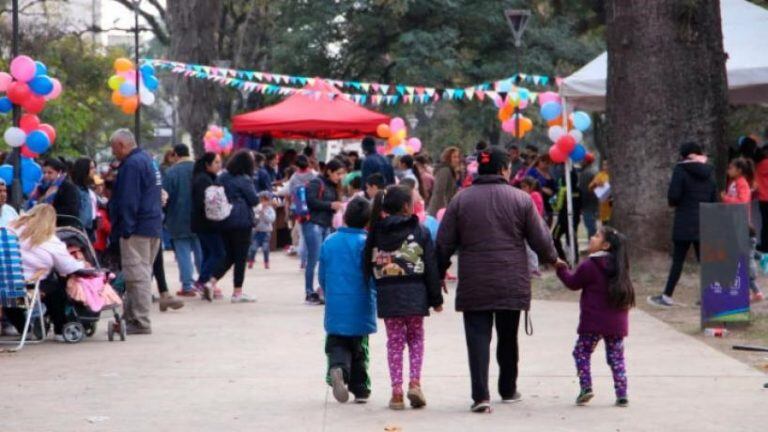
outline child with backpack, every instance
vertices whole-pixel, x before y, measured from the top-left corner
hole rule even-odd
[[[625,369],[623,340],[628,335],[628,312],[635,304],[635,295],[629,272],[629,265],[626,238],[612,227],[604,226],[590,239],[588,247],[589,258],[580,264],[574,272],[570,272],[564,262],[557,263],[557,277],[571,290],[582,290],[580,302],[580,320],[578,330],[579,336],[573,352],[581,389],[575,403],[580,406],[586,405],[594,396],[592,386],[590,366],[592,353],[601,339],[605,341],[607,361],[612,371],[616,398],[616,405],[620,407],[628,406],[626,369]]]
[[[350,391],[355,397],[355,403],[366,403],[370,394],[370,380],[367,372],[368,356],[368,335],[376,332],[376,305],[375,290],[369,278],[363,275],[363,255],[366,238],[365,228],[369,221],[371,209],[368,201],[358,197],[348,203],[344,216],[345,227],[340,228],[326,239],[321,248],[319,262],[318,280],[325,294],[325,316],[324,320],[326,333],[325,351],[328,357],[328,382],[333,388],[333,394],[336,400],[342,403],[348,401]]]
[[[392,389],[392,397],[389,404],[390,409],[401,410],[405,409],[403,387],[403,350],[408,345],[410,364],[410,380],[407,395],[412,407],[420,408],[426,405],[420,381],[424,350],[424,317],[429,315],[429,308],[441,313],[443,301],[435,248],[428,230],[421,225],[412,211],[413,203],[411,190],[403,186],[391,186],[383,192],[379,192],[374,202],[371,220],[371,229],[365,246],[365,277],[374,277],[377,293],[377,304],[378,316],[384,319],[387,333],[388,360]]]
[[[271,236],[273,229],[273,224],[276,219],[276,213],[272,206],[272,193],[268,191],[263,191],[258,194],[260,202],[254,209],[255,228],[254,228],[251,246],[248,255],[248,268],[252,269],[254,265],[256,256],[260,247],[262,249],[264,258],[264,268],[269,270],[269,257]]]

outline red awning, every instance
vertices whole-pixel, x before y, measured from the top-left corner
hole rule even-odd
[[[298,139],[334,139],[359,138],[368,135],[375,135],[377,126],[382,123],[389,123],[390,118],[386,115],[364,108],[342,97],[338,89],[320,79],[316,79],[314,84],[305,86],[304,90],[321,92],[319,99],[314,95],[296,94],[275,105],[252,112],[234,116],[232,122],[232,129],[236,132],[258,135],[269,134],[275,138]],[[338,95],[331,100],[328,93],[333,93]]]

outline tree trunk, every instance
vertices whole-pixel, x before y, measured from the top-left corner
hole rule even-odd
[[[170,57],[176,61],[209,65],[214,63],[218,55],[217,43],[221,4],[220,0],[167,0],[168,25],[171,37]],[[196,156],[203,154],[203,137],[217,104],[217,99],[214,85],[205,80],[181,78],[178,87],[180,124],[191,136],[193,150]]]
[[[607,0],[606,6],[608,61],[607,102],[607,153],[610,165],[614,204],[613,223],[629,236],[634,253],[648,249],[665,250],[670,245],[671,215],[666,196],[668,184],[680,144],[687,141],[697,141],[714,160],[718,179],[723,178],[726,164],[725,123],[727,108],[727,88],[719,0]]]

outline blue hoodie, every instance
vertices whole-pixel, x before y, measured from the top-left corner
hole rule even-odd
[[[134,235],[156,238],[160,238],[162,230],[161,177],[159,170],[148,153],[136,147],[121,163],[109,205],[109,211],[112,224],[112,239],[128,238]]]
[[[326,239],[321,248],[319,263],[319,282],[325,293],[325,329],[328,334],[343,336],[361,336],[376,333],[376,293],[373,283],[363,276],[363,255],[366,239],[366,230],[343,227]]]

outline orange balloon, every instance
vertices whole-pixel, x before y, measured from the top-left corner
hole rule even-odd
[[[558,116],[558,117],[554,119],[547,122],[549,127],[550,126],[563,126],[563,121],[562,116]],[[573,129],[573,123],[569,118],[568,125],[568,130]]]
[[[135,96],[130,96],[132,97],[125,98],[121,106],[122,110],[125,114],[134,114],[138,107],[138,98]]]
[[[111,99],[113,104],[120,106],[122,105],[125,99],[118,90],[114,90],[112,94],[112,98]]]
[[[117,72],[125,72],[130,70],[133,69],[133,62],[130,60],[126,58],[117,58],[114,63],[114,67]]]
[[[401,129],[403,130],[398,131],[396,135],[399,139],[402,142],[407,136],[407,132],[405,129]]]
[[[510,105],[506,104],[499,110],[498,116],[500,121],[504,122],[510,119],[514,113],[514,107]]]
[[[524,133],[524,134],[533,130],[533,123],[531,119],[526,117],[521,117],[520,120],[520,128],[522,133]]]
[[[388,143],[391,147],[395,147],[399,145],[402,140],[401,140],[397,134],[393,135],[391,135],[388,139]]]
[[[391,134],[391,131],[389,125],[385,124],[380,124],[377,128],[377,135],[381,138],[389,138]]]

